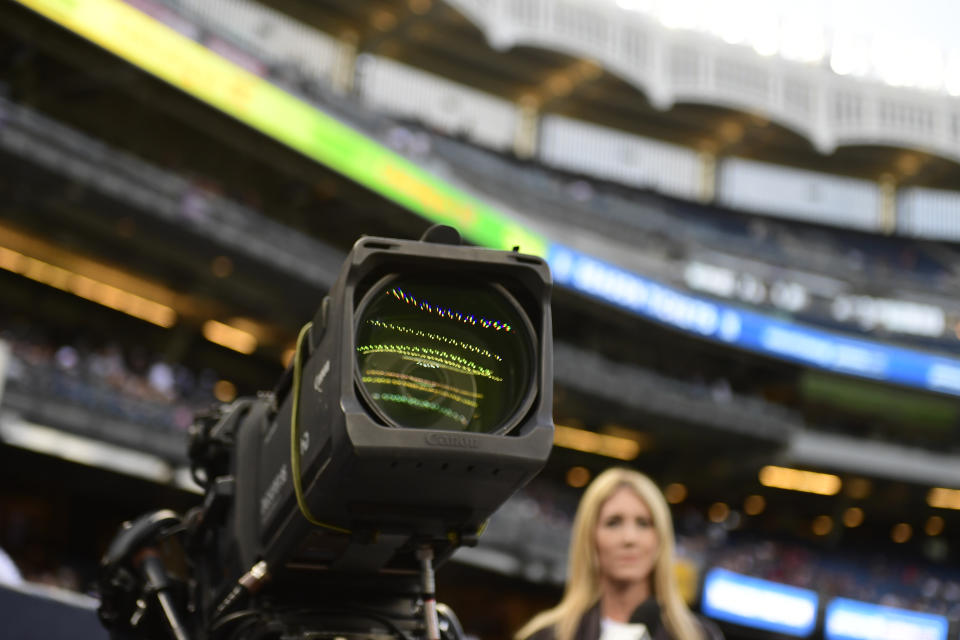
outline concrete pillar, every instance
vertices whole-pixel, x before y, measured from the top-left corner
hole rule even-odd
[[[698,156],[700,167],[699,200],[704,203],[710,203],[714,201],[716,195],[717,165],[717,159],[714,153],[706,151],[701,151]]]
[[[338,39],[339,45],[339,52],[332,80],[333,90],[340,94],[347,94],[352,92],[355,86],[356,66],[358,51],[358,38],[355,32],[350,31],[344,34]]]
[[[514,139],[514,151],[518,157],[526,159],[533,158],[537,152],[540,114],[538,102],[534,100],[521,100],[518,106],[518,119]]]
[[[896,208],[897,184],[895,180],[892,176],[883,176],[880,180],[879,186],[880,198],[879,224],[881,232],[888,235],[894,234],[897,229],[897,213]]]

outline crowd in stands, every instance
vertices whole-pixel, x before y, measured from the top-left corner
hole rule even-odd
[[[58,341],[36,325],[7,321],[0,330],[0,340],[9,348],[0,409],[9,408],[11,395],[21,393],[29,396],[61,401],[122,423],[132,432],[141,429],[185,434],[196,412],[216,402],[212,389],[220,376],[209,368],[196,372],[181,363],[169,362],[141,347],[127,347],[116,341],[97,343],[84,339]],[[63,550],[47,547],[35,538],[29,505],[14,501],[0,509],[0,544],[5,545],[24,581],[84,592],[92,591],[97,562],[94,551],[87,557],[72,557]]]
[[[912,559],[902,555],[867,551],[835,551],[815,547],[796,541],[761,538],[739,531],[734,527],[737,517],[726,523],[709,522],[693,508],[677,507],[677,554],[681,562],[694,567],[701,579],[710,568],[719,567],[741,574],[816,591],[823,603],[838,597],[946,616],[953,621],[960,620],[960,571],[951,566]],[[520,554],[525,563],[534,565],[534,571],[524,570],[525,575],[536,575],[541,580],[562,583],[566,566],[566,553],[577,496],[572,492],[561,492],[545,484],[535,482],[517,494],[494,515],[480,544]]]
[[[886,554],[854,554],[848,551],[841,554],[815,550],[796,544],[767,540],[732,538],[710,554],[711,565],[725,568],[735,572],[781,583],[815,590],[824,601],[834,597],[843,597],[871,603],[946,616],[952,620],[960,620],[960,571],[942,566],[911,562]]]
[[[115,341],[97,345],[80,340],[59,345],[34,327],[20,326],[0,330],[0,338],[10,346],[11,356],[7,364],[6,379],[7,389],[64,400],[103,415],[114,417],[138,426],[186,431],[192,422],[194,413],[215,402],[213,389],[220,376],[209,368],[196,373],[180,363],[171,363],[158,356],[152,356],[142,347],[126,349]]]
[[[125,349],[115,343],[92,345],[79,340],[69,344],[55,344],[35,328],[22,326],[0,330],[0,338],[12,348],[7,373],[7,388],[52,394],[144,427],[183,431],[190,425],[194,412],[214,402],[213,386],[219,376],[210,369],[195,373],[182,365],[151,356],[142,348]],[[944,615],[960,620],[960,573],[883,556],[842,556],[790,542],[738,538],[725,528],[697,518],[678,519],[678,547],[681,557],[696,568],[701,577],[713,565],[781,583],[814,589],[824,598],[839,596]],[[537,482],[511,499],[492,519],[481,544],[519,556],[526,578],[561,583],[565,571],[569,529],[578,496]],[[15,558],[25,579],[82,591],[88,587],[79,576],[89,574],[89,563],[64,561],[59,567],[33,561],[28,553]]]
[[[677,548],[679,563],[693,568],[700,579],[713,567],[720,567],[740,574],[817,591],[822,603],[838,597],[945,616],[952,621],[960,621],[960,572],[955,568],[913,561],[881,553],[840,553],[811,548],[800,543],[740,536],[723,531],[721,525],[700,523],[698,531],[677,532]],[[563,583],[572,512],[576,505],[576,496],[567,501],[554,496],[545,500],[541,490],[534,488],[519,492],[495,514],[481,540],[481,546],[496,549],[517,557],[524,578],[538,582]],[[47,551],[39,558],[28,546],[12,558],[25,581],[92,593],[93,584],[80,576],[94,576],[94,558],[61,558],[58,566],[51,565]]]

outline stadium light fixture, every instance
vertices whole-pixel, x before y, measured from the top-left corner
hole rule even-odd
[[[901,544],[906,543],[912,537],[913,531],[911,525],[904,522],[895,524],[891,531],[891,538],[894,543]]]
[[[228,403],[233,401],[237,395],[237,390],[236,385],[229,380],[221,379],[216,382],[214,386],[214,396],[219,402]]]
[[[932,516],[925,522],[925,533],[931,537],[940,535],[943,531],[945,527],[945,523],[943,518],[939,516]]]
[[[873,489],[872,482],[868,479],[860,477],[849,478],[845,485],[845,495],[855,500],[862,500],[869,496]]]
[[[751,25],[750,33],[748,37],[752,44],[754,51],[761,56],[772,56],[777,55],[780,51],[781,41],[779,35],[779,20],[776,15],[768,12],[763,12],[755,15],[755,21]]]
[[[725,502],[715,502],[708,508],[708,517],[712,522],[717,523],[725,522],[730,515],[730,508]]]
[[[831,69],[838,75],[854,75],[861,76],[866,74],[869,68],[870,62],[867,48],[861,39],[848,35],[842,35],[835,38],[831,52],[829,61]]]
[[[812,522],[811,529],[814,534],[818,536],[824,536],[828,534],[833,530],[834,524],[833,519],[827,515],[818,515]]]
[[[856,528],[862,524],[864,519],[864,513],[862,509],[858,507],[848,507],[843,513],[842,519],[845,527],[850,528]]]
[[[248,355],[254,352],[258,345],[257,338],[251,333],[233,326],[213,320],[208,320],[202,327],[203,336],[209,341],[241,353]]]
[[[568,469],[566,476],[566,481],[568,485],[574,488],[582,488],[586,486],[591,478],[590,472],[586,467],[580,466],[575,466]]]
[[[36,281],[165,328],[173,327],[177,320],[177,314],[174,309],[164,304],[146,298],[107,283],[4,247],[0,247],[0,269],[15,273]]]
[[[759,481],[764,486],[829,496],[835,495],[840,491],[842,484],[841,479],[835,475],[769,465],[762,468],[759,473]]]
[[[766,509],[766,501],[764,497],[760,495],[754,494],[747,497],[744,502],[744,512],[748,515],[753,516],[761,514]]]
[[[960,490],[940,487],[933,487],[928,493],[927,502],[930,507],[938,508],[960,510]]]
[[[667,485],[664,489],[664,495],[668,503],[673,504],[678,504],[683,502],[688,496],[688,488],[682,483],[675,482]]]
[[[602,434],[559,424],[555,425],[554,444],[565,448],[614,458],[625,461],[633,460],[638,456],[642,448],[640,443],[636,440],[624,437]]]

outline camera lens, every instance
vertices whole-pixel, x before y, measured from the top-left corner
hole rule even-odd
[[[355,339],[357,354],[359,388],[370,406],[388,424],[397,427],[496,433],[509,429],[511,419],[525,412],[532,400],[536,383],[532,325],[512,296],[500,286],[471,281],[454,283],[406,276],[389,278],[375,286],[359,305]]]

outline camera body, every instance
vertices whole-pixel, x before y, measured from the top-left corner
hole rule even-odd
[[[414,632],[421,627],[410,615],[433,596],[424,574],[463,544],[474,544],[487,518],[542,468],[552,447],[552,349],[549,269],[539,257],[459,245],[454,230],[440,227],[418,241],[368,237],[355,243],[335,284],[301,337],[293,363],[272,392],[225,406],[195,423],[190,452],[195,476],[205,489],[204,503],[178,526],[152,532],[151,544],[179,537],[188,569],[170,597],[179,602],[192,637],[212,637],[244,601],[245,611],[264,614],[286,630],[330,630],[328,614],[336,609],[338,633],[363,632],[368,623],[349,625],[341,612],[367,610],[392,621],[386,631],[402,635],[403,619]],[[116,593],[118,571],[137,575],[136,554],[114,550],[101,581],[108,593]],[[105,599],[100,615],[109,628],[131,628]]]

